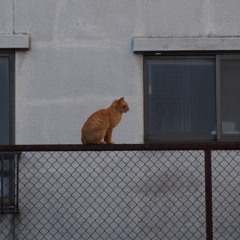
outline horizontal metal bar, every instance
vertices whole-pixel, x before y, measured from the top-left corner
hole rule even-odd
[[[240,143],[220,142],[221,143],[211,142],[205,143],[204,141],[200,143],[170,143],[148,144],[109,144],[103,145],[105,144],[97,145],[56,145],[0,145],[0,152],[5,153],[16,153],[32,151],[137,151],[172,150],[207,150],[205,149],[214,150],[240,150]]]

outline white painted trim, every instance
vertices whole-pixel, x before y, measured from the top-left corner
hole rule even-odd
[[[157,38],[149,37],[145,37],[141,38],[133,38],[133,52],[144,52],[151,51],[155,52],[168,51],[235,51],[240,50],[240,37],[213,37],[205,38],[207,37],[201,38],[202,37],[196,38],[198,37],[192,38],[180,38],[182,37],[176,38],[172,37],[168,38],[166,37],[162,38],[158,37]]]
[[[30,49],[30,36],[26,34],[22,34],[4,35],[0,34],[0,49]]]

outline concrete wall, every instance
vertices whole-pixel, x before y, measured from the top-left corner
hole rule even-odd
[[[1,0],[0,2],[1,6],[0,11],[0,23],[1,21],[0,28],[0,34],[9,34],[13,33],[13,0]]]
[[[0,34],[29,34],[31,38],[31,49],[27,51],[17,51],[16,56],[16,144],[23,144],[80,143],[80,133],[83,123],[90,114],[98,109],[108,107],[114,99],[124,96],[130,105],[130,112],[123,116],[123,120],[114,132],[113,136],[115,143],[143,143],[143,77],[142,56],[132,53],[132,38],[137,37],[191,37],[195,38],[210,37],[236,37],[240,35],[239,14],[240,2],[236,0],[229,1],[209,0],[101,0],[40,0],[0,0]]]
[[[80,134],[83,123],[90,114],[99,109],[108,107],[113,100],[124,96],[129,103],[131,111],[123,117],[123,120],[114,133],[113,137],[116,143],[137,143],[143,141],[143,100],[142,77],[142,65],[141,56],[137,56],[132,53],[131,46],[134,29],[137,24],[134,13],[136,5],[134,1],[27,1],[15,2],[16,13],[16,31],[21,32],[25,31],[31,34],[31,50],[17,54],[17,74],[16,78],[17,90],[16,125],[17,129],[16,138],[17,143],[80,143]]]

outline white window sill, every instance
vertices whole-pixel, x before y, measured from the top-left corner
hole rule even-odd
[[[182,37],[137,37],[133,39],[133,52],[137,53],[138,52],[151,52],[172,51],[240,51],[240,37]]]
[[[0,49],[26,49],[24,50],[30,49],[30,36],[26,34],[13,34],[9,35],[5,34],[0,34]]]

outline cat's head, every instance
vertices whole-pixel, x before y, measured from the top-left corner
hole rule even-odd
[[[124,99],[124,97],[123,97],[119,99],[114,101],[112,104],[113,107],[117,109],[118,109],[118,111],[126,113],[128,110],[129,112],[129,108],[128,104]]]

